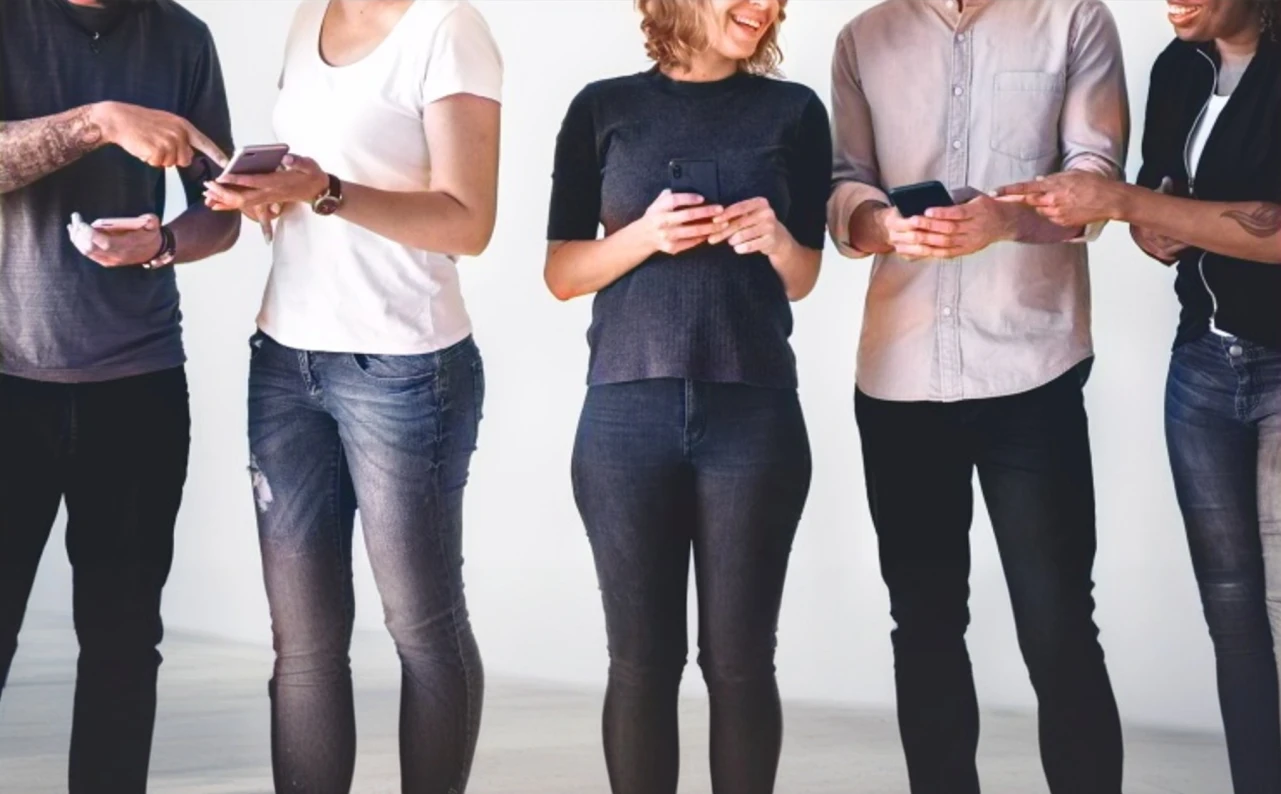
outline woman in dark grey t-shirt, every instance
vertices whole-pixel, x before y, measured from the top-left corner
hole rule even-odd
[[[769,77],[781,59],[775,38],[786,0],[639,0],[652,71],[590,84],[573,100],[558,139],[548,235],[547,284],[559,299],[595,294],[587,393],[574,452],[572,485],[593,548],[606,612],[611,662],[604,721],[607,764],[614,794],[675,794],[678,768],[677,697],[687,653],[686,598],[692,549],[699,599],[699,659],[710,694],[712,714],[712,774],[716,791],[772,792],[780,752],[781,714],[774,669],[776,629],[790,548],[809,489],[812,460],[797,394],[790,302],[810,293],[818,276],[831,176],[831,139],[826,109],[810,89]]]

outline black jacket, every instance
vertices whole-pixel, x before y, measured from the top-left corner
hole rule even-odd
[[[1175,41],[1159,57],[1152,72],[1139,185],[1155,189],[1166,176],[1174,181],[1178,194],[1208,201],[1281,203],[1281,45],[1265,39],[1210,135],[1193,179],[1189,179],[1186,150],[1200,114],[1214,91],[1219,61],[1215,47]],[[1180,257],[1176,287],[1183,309],[1176,346],[1199,338],[1214,326],[1221,331],[1281,351],[1281,266],[1247,261],[1191,249]]]

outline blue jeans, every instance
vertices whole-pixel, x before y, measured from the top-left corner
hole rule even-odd
[[[697,584],[699,661],[710,694],[712,790],[746,794],[772,793],[781,748],[782,718],[774,665],[777,626],[791,545],[810,488],[811,460],[805,425],[795,391],[671,380],[651,380],[590,388],[583,408],[573,459],[573,489],[594,553],[605,613],[611,663],[602,725],[611,790],[616,794],[676,794],[679,759],[677,712],[679,686],[687,658],[687,599],[691,552]]]
[[[1281,353],[1239,340],[1210,335],[1177,348],[1172,358],[1166,394],[1166,423],[1169,454],[1205,614],[1216,652],[1220,701],[1236,794],[1278,794],[1281,790],[1281,718],[1275,638],[1281,637]]]
[[[288,349],[260,333],[253,338],[249,391],[249,430],[253,480],[266,587],[271,610],[276,660],[271,686],[273,762],[277,792],[344,793],[350,790],[355,758],[355,728],[349,650],[353,626],[352,547],[354,512],[360,510],[368,555],[402,667],[400,738],[402,790],[419,794],[457,794],[465,789],[479,728],[483,691],[482,667],[462,594],[462,498],[480,420],[484,383],[481,359],[471,339],[440,352],[412,357],[317,353]]]

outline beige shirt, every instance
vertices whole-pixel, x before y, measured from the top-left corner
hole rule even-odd
[[[849,245],[849,221],[855,209],[866,200],[888,202],[885,189],[936,179],[954,191],[966,187],[985,191],[1062,170],[1085,169],[1116,178],[1123,176],[1130,121],[1121,44],[1113,17],[1101,0],[965,0],[963,13],[946,0],[888,0],[854,19],[839,36],[833,67],[832,107],[835,139],[835,188],[829,204],[829,227],[841,253],[851,257],[867,256]],[[1092,355],[1086,242],[1102,229],[1093,227],[1084,239],[1060,244],[1001,243],[968,258],[909,262],[893,254],[878,256],[873,265],[859,353],[857,384],[864,393],[883,400],[947,402],[1018,394],[1048,383]]]

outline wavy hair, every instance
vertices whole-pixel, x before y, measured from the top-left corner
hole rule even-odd
[[[687,68],[696,54],[705,50],[708,46],[703,16],[708,12],[708,0],[635,0],[636,9],[642,14],[641,28],[646,38],[646,50],[648,57],[665,70]],[[753,56],[740,62],[740,69],[752,74],[773,75],[778,73],[783,57],[778,41],[779,27],[786,17],[787,0],[780,0],[780,15],[761,40]],[[1260,0],[1260,2],[1274,2],[1274,0]]]

